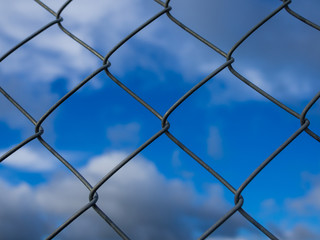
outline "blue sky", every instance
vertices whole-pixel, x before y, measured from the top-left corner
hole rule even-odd
[[[196,239],[232,207],[234,196],[220,183],[163,134],[99,189],[100,198],[98,204],[132,239]],[[236,188],[276,149],[300,127],[300,121],[255,92],[225,69],[198,90],[169,116],[170,132]],[[66,101],[43,122],[44,139],[72,164],[93,185],[118,163],[161,129],[161,121],[113,82],[103,71]],[[140,32],[111,56],[109,71],[162,115],[188,90],[225,62],[224,58],[177,26],[164,15]],[[88,201],[88,192],[78,180],[35,139],[0,164],[1,214],[0,237],[7,239],[43,239]],[[243,208],[281,239],[320,239],[320,161],[319,143],[303,132],[251,182],[242,194],[245,200]],[[320,91],[319,48],[320,32],[300,22],[285,11],[281,11],[239,47],[233,54],[235,61],[232,66],[252,82],[300,114],[305,106]],[[56,26],[52,26],[0,63],[0,85],[37,120],[57,101],[80,82],[101,66],[102,61],[70,38]],[[115,45],[138,26],[164,8],[152,0],[95,1],[79,0],[71,3],[63,13],[63,26],[105,56]],[[171,2],[172,15],[226,52],[252,27],[280,5],[280,1],[251,0],[209,1],[176,0]],[[55,18],[33,1],[1,1],[0,18],[0,55]],[[4,153],[34,133],[34,126],[0,94],[0,154]],[[55,239],[118,239],[115,235],[93,210],[89,210]],[[223,240],[267,239],[238,213],[207,239]],[[316,23],[320,22],[318,11],[320,3],[315,0],[307,2],[294,0],[290,5],[292,9]],[[320,132],[319,100],[306,115],[315,134]],[[43,1],[57,11],[64,1]]]

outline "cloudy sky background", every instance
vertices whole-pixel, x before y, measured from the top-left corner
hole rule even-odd
[[[161,136],[99,189],[99,206],[133,239],[196,239],[233,206],[233,195],[165,136]],[[169,118],[170,132],[237,188],[261,162],[300,127],[299,120],[265,99],[236,78],[225,69],[183,103]],[[161,129],[160,121],[108,78],[102,72],[57,109],[43,124],[45,131],[43,138],[80,171],[93,185],[114,166]],[[2,193],[0,217],[0,237],[7,239],[43,239],[88,201],[88,190],[37,141],[33,141],[12,155],[0,165],[0,189]],[[225,62],[225,59],[172,23],[166,16],[162,16],[124,45],[110,59],[110,71],[161,114],[165,113],[185,92]],[[320,239],[320,158],[319,143],[303,132],[299,137],[282,152],[244,191],[244,209],[281,239]],[[235,51],[233,67],[264,90],[299,113],[320,89],[319,46],[320,32],[304,24],[283,10],[260,29]],[[57,101],[83,79],[101,66],[101,60],[71,39],[55,25],[16,51],[0,64],[0,85],[37,120]],[[120,41],[138,26],[164,8],[152,0],[87,1],[79,0],[71,3],[62,14],[64,26],[104,56]],[[253,26],[281,4],[279,0],[210,1],[173,0],[172,15],[226,52]],[[33,1],[2,1],[0,9],[0,55],[55,18]],[[34,133],[34,126],[1,95],[0,100],[0,155]],[[93,210],[89,210],[55,239],[118,239],[113,232]],[[239,214],[235,214],[210,238],[221,240],[265,239],[263,235],[253,227]],[[315,0],[305,1],[294,0],[289,6],[300,14],[319,24],[320,2]],[[311,129],[320,134],[320,106],[318,102],[308,113]],[[57,11],[64,1],[43,1]]]

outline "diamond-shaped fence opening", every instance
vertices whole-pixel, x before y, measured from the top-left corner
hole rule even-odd
[[[51,70],[56,72],[56,81],[52,88],[58,90],[53,98],[47,97],[45,102],[39,101],[35,109],[18,100],[20,95],[13,97],[16,93],[23,94],[23,84],[12,87],[0,87],[2,110],[10,112],[14,107],[18,110],[10,117],[12,126],[22,124],[27,130],[19,137],[21,141],[12,146],[14,137],[3,135],[1,141],[10,143],[11,147],[1,154],[1,162],[6,163],[30,153],[34,162],[19,162],[27,169],[36,169],[45,170],[53,165],[57,168],[64,165],[64,173],[70,181],[57,181],[58,184],[70,185],[70,189],[79,189],[78,194],[74,195],[69,192],[64,192],[61,186],[54,184],[45,190],[40,187],[35,197],[50,210],[51,206],[61,203],[61,213],[52,212],[52,216],[61,214],[66,218],[62,223],[60,219],[49,224],[56,227],[45,239],[58,239],[64,231],[66,239],[90,238],[87,228],[93,230],[103,239],[145,239],[145,229],[140,225],[135,227],[136,231],[132,231],[131,226],[137,218],[152,230],[147,234],[152,240],[158,238],[152,234],[158,230],[149,225],[150,219],[139,216],[137,205],[144,205],[144,211],[151,211],[155,219],[162,215],[159,205],[185,197],[184,201],[188,205],[188,191],[174,182],[171,187],[167,187],[153,164],[147,163],[141,153],[146,150],[146,156],[174,149],[173,165],[182,165],[180,158],[188,158],[190,168],[183,174],[190,177],[197,164],[197,174],[201,171],[210,176],[221,191],[225,190],[234,197],[234,205],[216,201],[218,214],[214,217],[208,210],[205,214],[213,223],[204,231],[196,231],[197,236],[187,236],[188,230],[175,236],[181,239],[215,239],[215,232],[230,231],[233,223],[242,219],[242,226],[253,225],[260,238],[281,239],[277,234],[263,224],[259,217],[251,215],[244,204],[246,197],[242,194],[251,182],[259,182],[256,177],[264,172],[265,167],[301,135],[306,135],[314,142],[320,142],[319,133],[309,129],[308,113],[319,104],[320,92],[311,97],[300,113],[270,94],[271,86],[259,81],[259,75],[253,70],[241,72],[241,54],[238,58],[236,52],[254,36],[257,30],[263,35],[264,26],[280,14],[295,20],[304,27],[320,31],[320,26],[289,7],[295,1],[287,0],[279,1],[278,6],[258,22],[252,23],[250,29],[227,51],[199,34],[181,20],[175,17],[173,10],[183,11],[183,4],[177,5],[180,9],[174,9],[174,1],[155,0],[153,3],[158,11],[146,21],[140,22],[133,31],[123,34],[127,22],[120,21],[123,17],[120,13],[114,22],[105,21],[103,30],[96,32],[97,37],[96,41],[103,42],[102,32],[109,32],[109,26],[113,24],[110,41],[126,35],[110,49],[100,49],[101,45],[78,38],[76,32],[83,36],[93,33],[88,27],[91,17],[98,13],[99,4],[91,1],[92,9],[79,8],[79,20],[72,28],[74,32],[65,27],[64,13],[78,2],[68,0],[55,11],[50,8],[50,4],[37,0],[33,2],[23,3],[13,15],[19,16],[19,11],[29,11],[25,6],[34,4],[44,12],[40,17],[51,20],[29,36],[21,25],[14,38],[26,38],[14,47],[5,45],[0,61],[4,66],[5,77],[21,67],[26,71],[36,71],[38,66],[29,66],[28,59],[33,59],[32,43],[37,43],[40,49],[50,43],[53,44],[50,51],[43,53],[52,58],[56,58],[57,62],[39,58],[39,68],[43,68],[43,82],[37,86],[45,92],[48,88],[44,81],[50,81]],[[212,79],[218,79],[229,78],[227,83],[231,86],[241,83],[245,89],[244,93],[252,94],[279,108],[286,117],[296,119],[297,127],[292,131],[282,131],[287,135],[277,148],[262,161],[258,159],[248,177],[235,185],[209,161],[197,154],[198,150],[192,144],[192,132],[201,131],[202,119],[196,117],[196,112],[204,109],[191,109],[189,102],[200,101],[197,95],[206,88],[215,91],[216,85],[211,85]],[[189,89],[182,93],[179,87],[179,80],[171,83],[161,82],[166,76],[153,58],[151,52],[147,50],[140,56],[138,64],[143,64],[142,68],[131,76],[130,83],[121,71],[126,66],[115,55],[123,46],[129,45],[131,39],[136,37],[141,49],[148,49],[148,39],[154,30],[144,34],[142,40],[140,34],[161,20],[177,28],[177,33],[183,31],[206,49],[224,60],[203,66],[202,72],[207,74],[200,80],[187,80]],[[125,154],[119,151],[109,155],[107,166],[104,157],[96,159],[95,163],[86,168],[81,164],[87,156],[77,156],[82,161],[76,162],[65,152],[58,151],[59,137],[54,136],[54,129],[52,121],[58,121],[60,125],[67,128],[64,136],[72,144],[79,144],[87,140],[80,148],[93,147],[102,140],[98,135],[92,134],[100,131],[95,126],[104,121],[111,123],[116,127],[103,130],[113,142],[111,147],[118,148],[123,144],[130,146]],[[158,219],[159,228],[166,239],[173,239],[169,232],[185,221],[187,226],[199,224],[199,219],[190,212],[189,216],[181,216],[184,220],[178,219],[174,213],[181,213],[185,203],[181,203],[181,207],[172,209],[168,206],[167,219]],[[158,81],[169,86],[159,87],[157,103],[146,101],[153,97],[142,93],[148,93],[149,83]],[[49,31],[53,28],[58,29],[63,37],[70,37],[71,41],[56,47]],[[51,154],[50,160],[40,160],[27,148],[36,142],[40,146],[42,153]],[[70,73],[75,69],[83,69],[83,79],[79,82],[78,77],[64,76],[64,72],[58,69],[65,65],[69,67]],[[157,111],[159,105],[168,104],[164,99],[166,94],[177,94],[176,100],[163,114]],[[184,131],[189,132],[185,136],[175,129],[184,118],[197,123]],[[136,122],[147,121],[152,125],[152,131],[143,124],[125,122],[125,117],[133,113],[126,108],[134,109]],[[212,144],[221,145],[218,139],[219,131],[213,125],[207,134]],[[130,201],[116,202],[113,194],[125,194],[130,197],[136,194],[139,188],[139,196]],[[69,114],[82,119],[87,117],[91,120],[84,126],[68,121]],[[108,15],[114,10],[125,9],[128,1],[120,1],[121,8],[112,8],[119,3],[106,4]],[[21,225],[28,227],[28,218],[22,218],[15,226],[7,226],[8,229],[19,229]],[[94,92],[102,84],[108,84],[112,90],[103,94]],[[170,54],[169,41],[165,45],[160,41],[155,43],[158,47]],[[120,55],[128,54],[132,62],[138,52],[129,49]],[[197,52],[187,51],[183,57],[192,59],[198,57]],[[199,66],[187,65],[176,62],[171,70],[177,67],[199,68]],[[83,52],[84,60],[73,58],[71,53]],[[70,49],[71,55],[64,58],[58,56],[65,49]],[[39,194],[47,190],[47,196],[59,195],[54,201]],[[131,3],[125,13],[129,19],[136,17],[130,10]],[[211,150],[209,154],[221,159],[219,150]],[[202,29],[215,32],[209,21]],[[121,117],[113,117],[110,110],[114,107]],[[93,217],[100,220],[92,224],[84,219]],[[139,138],[140,131],[148,131],[147,138]],[[198,204],[211,205],[204,199],[198,199]],[[135,84],[143,86],[142,90],[135,92]],[[66,126],[79,129],[75,135]],[[38,222],[49,220],[40,214]],[[163,168],[171,163],[164,161],[160,163]],[[35,117],[31,112],[41,113],[41,117]],[[181,190],[186,196],[180,196],[175,193]],[[163,36],[170,33],[164,26]],[[186,75],[194,73],[189,69],[185,69]],[[159,183],[155,184],[152,178],[159,178]],[[25,66],[20,66],[21,58],[25,61]],[[85,97],[78,95],[87,89]],[[34,133],[30,134],[30,128],[33,124]],[[94,115],[95,110],[102,113],[98,116]],[[6,198],[7,193],[4,191],[1,198]],[[40,93],[35,87],[33,94]],[[45,181],[47,176],[42,176],[42,180],[35,181]],[[34,239],[31,234],[25,239]],[[180,77],[171,72],[173,78]],[[148,193],[156,188],[152,196]],[[247,156],[237,156],[241,160]],[[78,229],[75,233],[68,229]],[[6,70],[9,63],[12,69]],[[85,21],[86,27],[80,28]],[[7,81],[17,82],[14,78]],[[259,45],[250,40],[250,44]],[[38,98],[34,94],[29,98]],[[196,103],[200,106],[208,103]],[[214,119],[220,119],[218,113]],[[5,29],[10,32],[16,29]],[[260,150],[268,147],[260,146]],[[143,61],[144,53],[147,60]],[[71,207],[68,201],[73,203]]]

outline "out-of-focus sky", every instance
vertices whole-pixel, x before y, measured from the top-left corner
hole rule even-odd
[[[99,189],[99,206],[133,239],[196,239],[229,210],[233,207],[233,195],[220,183],[163,134]],[[254,91],[225,69],[197,91],[169,116],[170,132],[236,188],[271,154],[300,127],[300,121]],[[42,136],[93,185],[118,163],[161,129],[161,121],[126,93],[102,72],[58,108],[43,124],[45,132]],[[88,191],[71,173],[35,139],[0,164],[0,239],[43,239],[88,201]],[[109,71],[162,115],[187,91],[225,62],[223,57],[184,31],[164,15],[136,35],[111,56]],[[320,239],[320,144],[306,133],[302,133],[262,171],[244,191],[244,209],[281,239]],[[242,44],[234,53],[233,67],[244,76],[299,114],[320,89],[320,32],[308,26],[282,10]],[[70,38],[54,25],[20,48],[0,63],[0,85],[37,120],[56,102],[81,81],[101,66],[102,61]],[[115,45],[140,25],[164,8],[152,0],[120,0],[116,1],[98,0],[78,0],[71,3],[62,13],[64,27],[105,56]],[[277,0],[198,0],[171,0],[171,14],[192,29],[226,52],[251,28],[283,3]],[[35,2],[22,0],[10,1],[1,0],[0,5],[0,56],[28,36],[49,22],[55,20],[53,16]],[[34,133],[34,126],[0,94],[0,154],[4,153]],[[119,239],[93,210],[89,210],[55,239]],[[267,239],[238,213],[208,238],[222,240]],[[320,1],[293,0],[289,7],[319,25]],[[309,111],[310,129],[320,135],[320,106],[318,101]],[[46,4],[57,12],[65,1],[47,1]]]

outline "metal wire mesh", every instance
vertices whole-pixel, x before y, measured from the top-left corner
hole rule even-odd
[[[87,204],[80,209],[47,237],[47,239],[53,239],[79,217],[89,209],[94,209],[97,214],[123,239],[131,239],[121,228],[121,222],[116,224],[99,206],[99,198],[98,194],[99,188],[103,185],[124,166],[138,155],[142,151],[158,138],[163,135],[167,135],[167,140],[174,143],[203,167],[203,171],[207,171],[229,190],[234,196],[234,206],[220,219],[197,239],[206,239],[232,216],[238,212],[249,222],[253,224],[262,233],[271,239],[278,239],[277,237],[250,215],[242,208],[244,200],[242,193],[246,188],[267,165],[295,139],[303,132],[307,133],[316,141],[320,142],[320,137],[314,132],[309,129],[310,122],[307,118],[307,114],[312,107],[320,98],[320,91],[315,95],[312,100],[308,103],[300,114],[278,100],[254,84],[235,69],[232,65],[235,60],[233,56],[234,52],[259,28],[275,16],[281,12],[286,12],[294,18],[296,18],[315,29],[320,30],[320,26],[312,22],[290,9],[291,0],[283,0],[279,7],[272,12],[260,22],[251,29],[227,52],[225,52],[192,30],[177,19],[170,13],[172,9],[170,5],[170,0],[165,1],[155,0],[155,2],[161,5],[163,9],[129,34],[108,52],[107,56],[103,56],[86,43],[67,30],[63,25],[63,12],[73,0],[66,1],[57,12],[54,11],[46,5],[41,0],[35,0],[44,10],[52,14],[53,20],[28,37],[16,46],[11,49],[0,58],[0,62],[4,62],[10,54],[16,51],[22,46],[35,38],[40,34],[48,29],[57,25],[64,33],[74,40],[74,44],[80,44],[102,61],[100,67],[93,72],[57,102],[39,119],[34,118],[13,98],[0,86],[0,91],[9,101],[13,105],[34,125],[35,133],[33,134],[1,156],[0,161],[1,162],[24,146],[33,141],[39,141],[56,159],[64,164],[79,180],[89,190],[89,200]],[[228,180],[224,178],[190,149],[184,145],[183,139],[178,139],[169,131],[170,127],[168,120],[169,116],[185,101],[209,81],[220,73],[223,69],[227,69],[235,76],[265,98],[272,102],[300,121],[301,126],[266,159],[265,159],[237,189],[230,184]],[[44,130],[42,126],[51,114],[58,109],[61,104],[78,91],[88,82],[101,72],[103,72],[133,98],[160,120],[161,126],[160,130],[123,160],[113,169],[104,176],[97,184],[93,186],[66,159],[43,139]],[[168,109],[164,115],[159,114],[155,109],[129,88],[119,79],[114,76],[109,70],[110,65],[109,58],[130,39],[142,30],[149,27],[162,16],[166,16],[174,23],[192,36],[206,45],[213,51],[225,58],[225,62],[202,80],[196,84]]]

